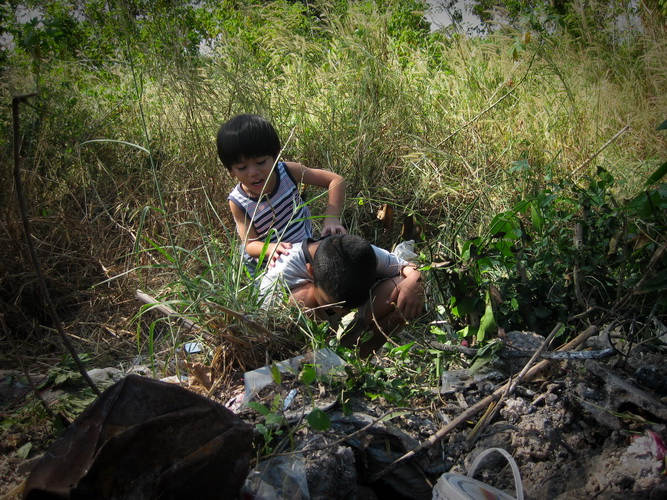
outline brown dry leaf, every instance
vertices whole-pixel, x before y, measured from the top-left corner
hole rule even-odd
[[[382,221],[383,225],[386,229],[390,229],[393,227],[394,217],[394,212],[393,207],[388,204],[384,204],[377,212],[377,216],[378,220]]]
[[[489,285],[489,292],[494,304],[496,306],[500,305],[504,303],[504,300],[502,295],[499,289],[493,285]]]
[[[210,369],[206,366],[201,363],[185,363],[192,377],[201,385],[207,390],[211,389],[212,383],[209,373]]]
[[[410,214],[405,217],[404,220],[401,231],[401,238],[404,240],[421,240],[422,228],[416,221],[414,215]]]

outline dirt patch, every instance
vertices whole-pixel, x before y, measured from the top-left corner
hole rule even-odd
[[[530,382],[520,384],[482,431],[473,430],[482,413],[447,433],[427,449],[375,482],[373,478],[461,414],[497,389],[510,371],[508,359],[498,358],[498,362],[473,375],[463,367],[443,374],[441,385],[412,400],[410,408],[396,407],[382,398],[373,399],[359,394],[348,399],[344,408],[339,404],[341,387],[316,381],[304,386],[297,373],[285,373],[258,392],[254,400],[268,410],[269,414],[241,405],[246,392],[241,374],[228,378],[226,384],[211,393],[193,375],[187,380],[192,390],[208,395],[234,409],[241,418],[256,427],[255,442],[262,455],[249,477],[256,486],[292,476],[290,489],[281,492],[282,497],[293,496],[295,491],[309,490],[311,498],[430,498],[433,485],[444,472],[466,475],[476,455],[489,448],[500,447],[511,453],[520,469],[525,499],[658,499],[667,496],[667,481],[665,473],[666,406],[664,389],[652,383],[667,375],[665,354],[660,344],[645,344],[603,359],[555,360]],[[33,459],[39,456],[54,437],[52,427],[35,425],[12,426],[4,430],[0,444],[1,494],[6,495],[27,476]],[[474,477],[496,487],[513,493],[514,483],[505,461],[489,458]],[[12,398],[31,398],[29,391],[16,385],[21,376],[14,372],[4,375],[2,393]],[[330,418],[330,427],[322,432],[302,424],[311,408],[320,407]],[[34,443],[25,460],[19,450],[28,442]],[[593,337],[585,347],[594,350],[603,339]],[[379,355],[374,361],[378,368],[389,360]],[[269,431],[258,432],[260,423]]]

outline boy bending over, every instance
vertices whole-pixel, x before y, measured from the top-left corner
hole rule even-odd
[[[351,309],[358,308],[357,321],[373,333],[372,337],[360,345],[360,356],[366,357],[383,345],[387,336],[397,332],[410,320],[420,315],[423,307],[423,290],[421,274],[414,265],[384,250],[372,245],[362,237],[348,234],[336,234],[317,240],[309,239],[293,244],[289,254],[280,255],[275,266],[267,271],[260,282],[260,292],[268,305],[277,299],[282,286],[290,290],[290,301],[302,308],[313,312],[322,320],[335,313],[345,313]],[[350,334],[343,337],[342,344],[351,347],[360,341],[357,327]]]

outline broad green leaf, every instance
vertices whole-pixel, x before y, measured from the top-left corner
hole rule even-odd
[[[459,336],[459,338],[463,339],[469,336],[476,336],[478,329],[477,327],[471,326],[469,325],[458,331],[456,332]]]
[[[452,313],[458,317],[462,317],[468,314],[473,311],[476,306],[478,299],[474,298],[464,298],[457,302],[453,296],[452,299],[452,304],[456,304],[452,309]]]
[[[16,452],[16,454],[19,458],[24,459],[24,460],[28,458],[30,452],[33,446],[34,445],[30,442],[29,442],[19,448]]]
[[[482,342],[485,337],[487,332],[491,332],[496,329],[496,324],[492,306],[491,301],[487,299],[487,303],[484,315],[480,318],[480,323],[477,334],[477,341]]]
[[[491,222],[489,232],[492,237],[503,237],[513,229],[513,225],[508,221],[508,213],[502,213],[495,216]]]
[[[330,428],[331,422],[328,414],[321,410],[317,408],[315,408],[308,414],[307,419],[308,424],[313,428],[320,431],[325,431]]]
[[[271,408],[273,412],[276,412],[280,410],[283,406],[283,400],[280,394],[276,394],[274,397]]]
[[[481,368],[492,361],[497,351],[503,348],[503,343],[499,340],[495,340],[479,349],[478,353],[476,355],[470,368],[470,372],[474,373]]]
[[[493,354],[499,350],[502,346],[501,340],[497,339],[485,345],[480,348],[477,353],[477,356],[482,357],[489,356]]]
[[[276,413],[271,413],[265,416],[265,421],[267,425],[283,425],[286,423],[286,419],[283,416]]]
[[[638,216],[647,218],[652,216],[654,212],[667,208],[667,184],[661,184],[656,188],[642,192],[627,204],[626,208],[632,211]]]
[[[304,367],[299,376],[300,381],[304,384],[308,385],[315,381],[317,374],[315,368],[312,366],[304,366]]]
[[[667,130],[667,120],[665,120],[655,129],[657,130]]]
[[[537,202],[531,203],[531,220],[533,228],[537,233],[541,234],[543,229],[544,223],[544,219],[542,215],[537,206]]]
[[[665,162],[649,177],[645,185],[646,187],[651,186],[658,183],[667,173],[667,162]]]
[[[393,348],[391,351],[392,354],[404,354],[408,351],[409,351],[411,347],[416,343],[414,341],[407,344]]]
[[[519,202],[514,206],[513,211],[516,213],[522,213],[530,206],[531,202],[527,200],[523,200]]]
[[[271,372],[274,383],[279,384],[281,383],[282,379],[281,373],[279,368],[278,368],[277,364],[273,363],[271,366]]]
[[[639,288],[642,291],[647,292],[651,292],[665,290],[667,289],[667,270],[663,270],[654,276],[644,281]]]
[[[268,408],[262,404],[257,402],[251,401],[247,403],[247,406],[253,409],[259,413],[264,416],[267,416],[270,412]]]

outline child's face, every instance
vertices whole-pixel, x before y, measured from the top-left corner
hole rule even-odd
[[[237,163],[232,164],[230,172],[241,184],[246,193],[253,197],[258,197],[263,193],[268,194],[274,189],[276,182],[276,175],[273,166],[275,162],[274,158],[270,156],[262,156],[254,158],[243,158]]]

